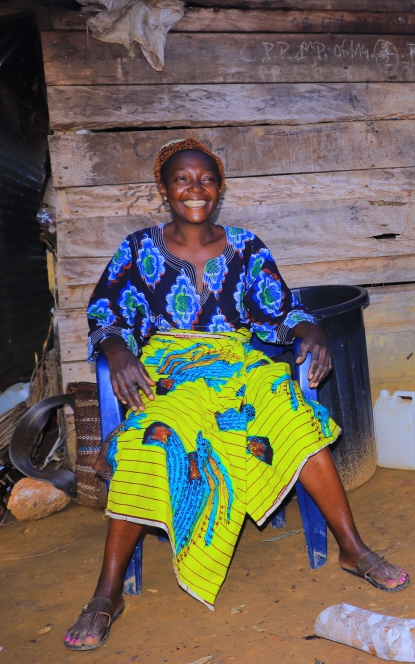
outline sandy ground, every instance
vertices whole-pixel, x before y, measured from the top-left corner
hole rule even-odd
[[[317,571],[310,571],[302,533],[279,541],[263,542],[266,538],[301,528],[297,502],[292,500],[287,511],[287,527],[283,532],[268,527],[260,532],[250,521],[246,524],[227,578],[216,603],[216,612],[211,612],[179,588],[172,572],[170,546],[147,534],[144,544],[143,592],[141,597],[126,597],[127,612],[114,626],[106,645],[92,652],[80,653],[66,650],[61,642],[63,634],[92,594],[99,569],[106,528],[103,513],[72,504],[61,512],[41,521],[20,523],[0,528],[0,587],[1,597],[0,664],[70,664],[84,660],[91,664],[164,663],[191,664],[212,654],[209,664],[286,664],[352,664],[379,661],[370,655],[320,639],[308,639],[313,633],[313,623],[320,610],[332,604],[344,602],[395,616],[415,617],[415,535],[415,474],[409,471],[378,469],[373,479],[349,495],[359,529],[368,543],[391,560],[404,566],[414,578],[413,583],[403,592],[388,595],[339,570],[335,541],[329,535],[329,563]],[[233,616],[230,609],[243,606],[242,611]],[[48,625],[52,628],[46,634],[37,633]]]

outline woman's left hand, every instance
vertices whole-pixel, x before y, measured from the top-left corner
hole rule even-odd
[[[302,338],[299,354],[296,360],[296,364],[302,364],[305,360],[309,351],[311,354],[311,360],[308,375],[310,388],[315,389],[328,374],[332,368],[332,358],[327,338],[323,329],[319,326],[309,322],[305,321],[297,324],[293,330],[293,335]]]

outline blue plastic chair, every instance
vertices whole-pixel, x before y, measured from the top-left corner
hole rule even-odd
[[[315,503],[303,488],[297,481],[296,490],[306,542],[310,566],[312,570],[319,568],[327,562],[327,532],[326,521]],[[97,382],[102,442],[117,427],[122,423],[125,418],[124,406],[119,402],[113,393],[110,378],[108,363],[105,356],[102,352],[97,358],[96,367]],[[140,595],[142,590],[142,538],[140,538],[126,572],[124,582],[124,594],[131,595]],[[252,345],[255,349],[260,350],[270,357],[274,357],[290,350],[297,356],[299,349],[300,341],[296,340],[292,346],[278,346],[261,342],[258,337],[253,336]],[[310,354],[302,365],[296,365],[295,376],[305,396],[317,401],[317,391],[310,389],[307,375],[310,362]],[[281,528],[286,526],[285,507],[281,506],[277,511],[271,522],[274,528]],[[160,529],[158,537],[159,541],[168,541],[167,536]]]

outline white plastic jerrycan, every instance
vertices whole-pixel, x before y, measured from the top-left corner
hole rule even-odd
[[[377,462],[380,467],[415,470],[415,392],[405,391],[397,391],[391,396],[388,390],[381,390],[374,407],[374,421],[377,455]]]

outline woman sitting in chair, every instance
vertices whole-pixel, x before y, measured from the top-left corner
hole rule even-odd
[[[274,512],[298,479],[323,513],[339,545],[339,563],[344,570],[366,579],[377,587],[391,592],[401,590],[409,584],[409,575],[366,547],[358,533],[340,480],[327,446],[338,438],[340,431],[323,407],[303,396],[286,363],[276,363],[249,344],[253,333],[265,342],[284,344],[301,337],[300,364],[310,351],[309,385],[316,388],[331,370],[331,357],[325,333],[287,288],[267,247],[249,230],[215,225],[211,220],[226,181],[222,161],[202,144],[191,138],[165,144],[157,157],[154,172],[163,197],[170,205],[172,222],[134,232],[121,245],[104,272],[92,296],[88,309],[91,361],[102,351],[108,359],[113,390],[117,398],[130,408],[125,421],[106,444],[106,458],[113,471],[106,511],[110,518],[102,569],[94,596],[65,636],[65,646],[75,650],[93,649],[102,644],[123,608],[122,590],[125,571],[145,525],[163,528],[170,538],[176,575],[180,586],[211,609],[225,577],[246,513],[260,525]]]

